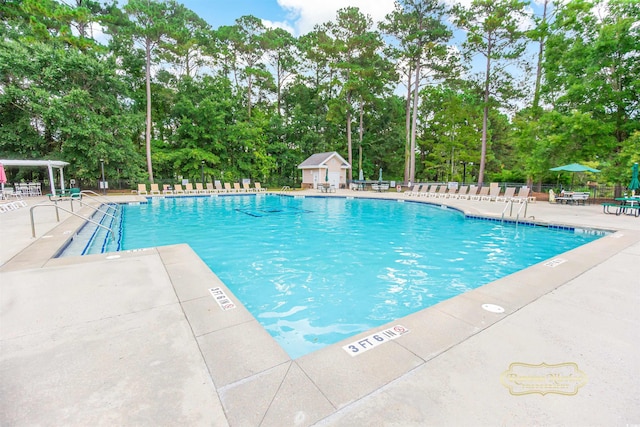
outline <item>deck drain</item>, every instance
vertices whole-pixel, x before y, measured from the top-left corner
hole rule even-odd
[[[502,307],[494,304],[483,304],[482,307],[485,310],[494,313],[502,313],[506,310]]]
[[[109,260],[116,259],[120,258],[120,255],[109,255],[111,256],[107,256],[106,259]]]

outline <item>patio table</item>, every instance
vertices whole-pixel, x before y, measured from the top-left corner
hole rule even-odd
[[[28,183],[28,192],[29,196],[38,196],[42,195],[41,188],[41,183],[37,182],[30,182],[32,183]]]
[[[387,183],[373,183],[375,184],[371,184],[372,191],[373,190],[379,192],[388,191],[389,187],[389,184]]]
[[[335,187],[329,184],[319,184],[318,187],[319,191],[324,193],[328,193],[335,192]]]
[[[585,205],[589,198],[590,193],[584,192],[565,192],[555,198],[557,202],[561,203],[569,204],[573,204],[577,205],[580,204]]]

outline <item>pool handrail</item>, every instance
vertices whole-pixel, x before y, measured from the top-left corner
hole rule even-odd
[[[112,205],[116,205],[116,207],[119,207],[119,204],[114,202],[103,196],[101,196],[95,192],[91,190],[82,190],[81,189],[80,194],[84,195],[87,194],[87,195],[91,195],[92,198],[96,198],[96,199],[105,201],[107,204]]]
[[[516,214],[516,224],[518,224],[523,207],[524,209],[524,213],[523,218],[526,218],[528,205],[528,199],[523,199],[518,210]],[[513,198],[508,200],[502,212],[501,217],[501,221],[504,222],[505,214],[507,209],[510,209],[509,213],[509,217],[513,217],[513,205],[515,201]]]
[[[523,218],[526,219],[527,215],[528,199],[523,199],[523,200],[519,209],[518,210],[516,218],[516,222],[517,222],[520,216],[520,214],[523,208],[524,208],[524,213]]]
[[[115,215],[111,214],[107,211],[104,211],[99,208],[97,208],[84,202],[80,199],[77,199],[81,206],[86,206],[94,210],[94,211],[102,213],[103,215],[112,217],[114,219],[116,218]]]
[[[61,207],[54,203],[42,203],[34,205],[30,209],[30,213],[32,233],[32,237],[36,238],[35,223],[33,214],[33,210],[37,207],[55,207],[56,209],[57,222],[60,221],[58,209],[61,209],[66,212],[92,223],[101,228],[105,229],[111,233],[113,239],[113,233],[112,229],[101,224],[89,218],[85,217],[65,208]]]

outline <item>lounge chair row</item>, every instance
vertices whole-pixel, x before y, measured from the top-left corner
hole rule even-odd
[[[254,192],[264,192],[267,190],[262,188],[260,182],[255,182],[253,188],[247,183],[233,183],[233,188],[230,183],[222,184],[219,180],[214,183],[206,183],[203,187],[203,183],[195,183],[195,189],[191,183],[184,184],[184,188],[181,184],[176,184],[172,187],[164,183],[161,191],[158,184],[150,184],[150,189],[148,192],[146,184],[138,184],[138,189],[133,192],[139,195],[189,195],[206,194],[229,193]]]
[[[500,188],[497,183],[493,183],[489,186],[485,186],[479,189],[478,187],[473,185],[469,186],[464,185],[457,189],[452,189],[448,191],[448,186],[435,184],[433,185],[416,185],[410,190],[404,193],[410,197],[422,197],[443,198],[488,201],[502,201],[507,202],[512,201],[520,203],[526,201],[534,201],[534,199],[530,194],[530,188],[522,186],[516,193],[516,187],[507,187],[504,193],[500,195]]]
[[[19,200],[10,201],[6,201],[0,202],[0,213],[16,210],[22,207],[26,207],[27,203],[23,200],[21,199],[17,199]]]

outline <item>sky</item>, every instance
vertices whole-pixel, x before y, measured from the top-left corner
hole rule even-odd
[[[339,9],[351,6],[358,7],[362,13],[370,16],[374,23],[382,21],[394,8],[394,0],[177,0],[195,12],[215,29],[221,26],[235,24],[235,20],[245,15],[252,15],[262,20],[267,27],[279,27],[285,29],[297,37],[311,31],[316,24],[320,24],[335,20]],[[458,3],[469,5],[472,0],[443,0],[444,4],[451,5]],[[535,12],[540,13],[539,0],[530,0],[530,6]]]
[[[394,10],[394,0],[177,0],[195,12],[215,29],[221,26],[235,24],[235,20],[245,15],[252,15],[262,20],[267,27],[281,27],[297,37],[312,31],[315,25],[335,20],[339,9],[351,6],[358,7],[362,13],[370,16],[375,24],[384,20],[386,15]],[[466,6],[470,4],[472,0],[443,0],[444,4],[451,5],[460,3]],[[542,0],[530,0],[530,8],[540,14],[538,3]],[[464,38],[464,34],[459,31],[454,33],[454,40],[459,44]],[[475,64],[475,58],[473,68],[482,67],[483,63]],[[526,22],[523,26],[529,26],[531,22]]]
[[[263,20],[269,26],[285,28],[297,37],[312,30],[315,24],[319,24],[335,19],[337,10],[349,6],[356,6],[364,13],[370,15],[374,22],[381,21],[385,15],[392,11],[394,6],[394,0],[178,0],[188,8],[195,12],[215,29],[223,25],[233,25],[236,19],[244,15],[252,15]]]

